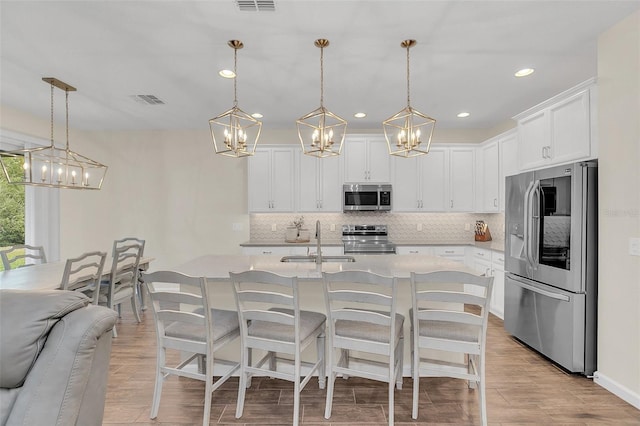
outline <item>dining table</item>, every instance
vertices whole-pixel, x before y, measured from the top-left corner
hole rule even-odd
[[[48,290],[59,289],[65,268],[66,261],[59,261],[30,265],[0,272],[0,290],[10,289],[23,290]],[[103,279],[108,279],[113,261],[112,257],[108,256],[105,261],[105,266],[102,273]],[[139,269],[144,271],[148,269],[150,264],[155,258],[143,256],[139,262]],[[146,302],[145,291],[140,291],[142,309],[146,309]]]

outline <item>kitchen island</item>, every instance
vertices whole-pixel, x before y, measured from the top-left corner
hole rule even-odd
[[[300,283],[300,305],[301,309],[325,312],[324,297],[322,281],[322,272],[334,272],[348,270],[363,270],[387,276],[393,276],[399,279],[397,312],[405,316],[404,331],[405,343],[403,376],[410,376],[410,322],[409,311],[411,307],[411,291],[409,279],[411,272],[429,272],[443,270],[454,270],[475,273],[461,263],[434,256],[424,255],[355,255],[355,262],[296,263],[284,263],[280,261],[281,256],[259,255],[254,256],[232,255],[204,255],[173,268],[178,271],[190,275],[207,277],[211,284],[211,303],[213,307],[225,309],[235,309],[235,303],[228,273],[249,270],[265,270],[285,276],[298,276]],[[230,359],[238,356],[239,346],[232,345],[227,351],[221,351],[221,356]],[[460,362],[459,358],[454,360]]]

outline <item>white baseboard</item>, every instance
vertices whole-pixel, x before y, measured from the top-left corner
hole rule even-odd
[[[596,371],[593,377],[594,382],[625,401],[632,405],[636,408],[640,410],[640,395],[613,380],[600,372]]]

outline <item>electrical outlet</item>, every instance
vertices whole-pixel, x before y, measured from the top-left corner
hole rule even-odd
[[[629,254],[635,256],[640,256],[640,238],[629,238]]]
[[[470,229],[470,225],[469,223],[465,223],[465,231],[469,231]]]
[[[422,223],[418,223],[417,226],[417,231],[422,231],[423,227]]]
[[[243,229],[243,224],[241,223],[233,223],[232,226],[232,230],[235,231],[242,231]]]
[[[271,230],[272,232],[276,232],[277,230],[277,226],[276,224],[272,224],[271,226]]]
[[[336,228],[335,224],[331,224],[330,227],[330,231],[335,231],[336,229]]]

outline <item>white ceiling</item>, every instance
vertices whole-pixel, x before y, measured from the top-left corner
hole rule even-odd
[[[233,50],[226,45],[229,39],[240,39],[246,46],[238,52],[238,99],[240,108],[249,113],[262,112],[264,128],[293,128],[296,119],[320,105],[320,50],[312,44],[316,38],[328,38],[331,44],[324,52],[325,107],[348,120],[350,129],[379,128],[382,121],[406,106],[406,55],[399,42],[410,37],[419,42],[411,51],[411,106],[437,119],[436,128],[491,128],[518,113],[596,74],[597,35],[640,8],[640,0],[610,1],[347,1],[275,0],[275,12],[240,12],[234,0],[185,1],[0,1],[0,104],[49,119],[50,89],[40,78],[53,76],[79,89],[70,95],[70,126],[84,130],[185,129],[208,129],[208,120],[233,105],[233,81],[217,76],[221,68],[233,69]],[[151,106],[134,102],[131,95],[155,95],[167,104]],[[56,89],[56,117],[64,117],[64,95]],[[512,74],[524,66],[537,69],[531,77],[517,79]],[[352,118],[357,110],[369,114],[365,119]],[[472,113],[467,119],[455,118],[463,110]]]

